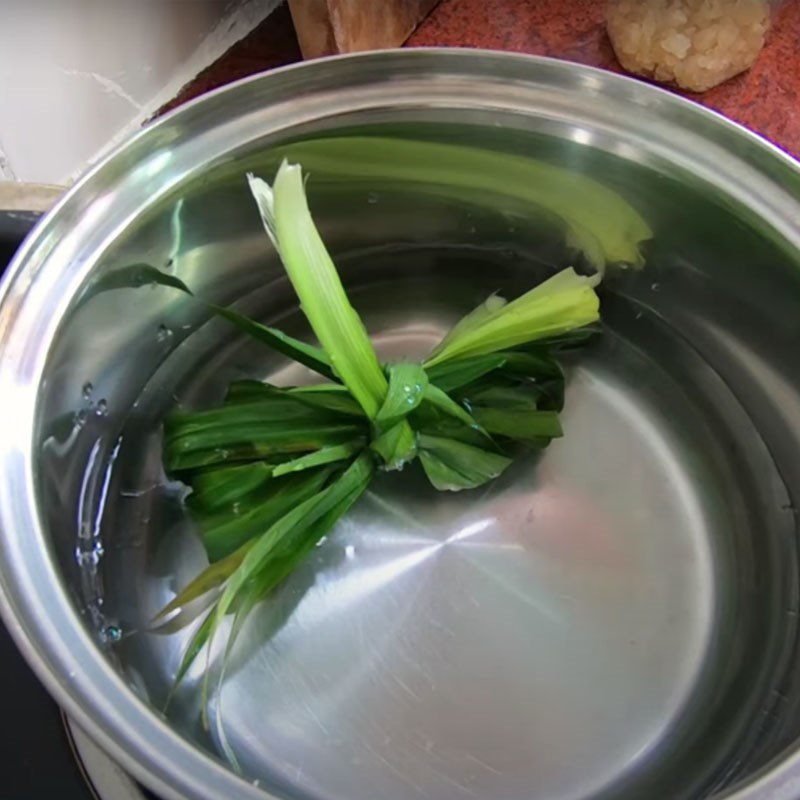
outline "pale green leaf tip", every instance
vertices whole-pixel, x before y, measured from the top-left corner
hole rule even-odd
[[[272,187],[264,180],[256,176],[251,172],[247,172],[247,176],[248,186],[255,201],[261,217],[264,228],[275,248],[279,250],[275,221],[274,206],[274,193]]]

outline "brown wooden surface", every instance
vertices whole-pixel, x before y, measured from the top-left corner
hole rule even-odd
[[[394,47],[402,45],[420,22],[436,4],[437,0],[288,0],[301,50],[305,58]]]

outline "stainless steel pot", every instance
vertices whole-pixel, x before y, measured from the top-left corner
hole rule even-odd
[[[3,280],[0,316],[1,578],[5,618],[35,669],[65,709],[136,776],[167,798],[432,798],[800,798],[797,503],[800,486],[800,169],[787,155],[707,110],[640,83],[567,63],[482,52],[415,51],[372,54],[306,64],[232,85],[182,109],[133,137],[78,184],[38,226]],[[604,342],[570,366],[565,438],[484,494],[434,495],[416,478],[382,482],[288,584],[256,613],[233,660],[210,734],[198,723],[197,675],[161,713],[187,631],[169,637],[145,631],[152,613],[203,564],[203,553],[180,506],[180,487],[164,479],[159,460],[159,422],[171,405],[213,403],[234,375],[300,377],[167,288],[113,288],[107,275],[141,260],[178,275],[205,297],[232,303],[301,335],[306,330],[247,195],[243,173],[272,169],[270,147],[293,138],[337,135],[345,131],[449,141],[527,155],[589,175],[632,202],[653,228],[645,271],[612,277],[603,294]],[[333,187],[311,175],[312,210],[385,357],[422,353],[457,315],[492,290],[519,291],[571,256],[562,239],[531,223],[531,210],[497,196],[459,201],[417,183],[381,188],[345,180]],[[239,777],[217,755],[228,746],[241,762]]]

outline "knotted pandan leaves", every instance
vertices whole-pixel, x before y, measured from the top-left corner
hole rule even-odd
[[[543,447],[562,433],[558,415],[564,403],[564,377],[556,356],[561,348],[581,346],[596,330],[600,304],[594,289],[597,280],[566,269],[511,302],[494,295],[463,318],[441,341],[424,363],[381,364],[359,316],[350,303],[308,209],[302,170],[283,162],[272,186],[252,175],[247,178],[266,231],[282,261],[320,347],[307,344],[228,309],[205,302],[205,306],[259,342],[314,370],[328,381],[308,386],[280,387],[254,380],[233,382],[219,408],[194,412],[174,411],[164,426],[164,465],[191,489],[185,503],[199,530],[211,564],[163,609],[154,621],[157,626],[189,604],[205,598],[212,606],[194,633],[175,675],[176,686],[205,647],[208,652],[226,614],[235,615],[224,661],[248,612],[289,574],[361,496],[378,470],[396,471],[418,460],[434,489],[456,491],[478,487],[502,474],[520,450]],[[143,264],[128,269],[135,286],[151,281],[172,287],[200,302],[184,284]],[[117,275],[115,286],[122,285],[125,276]]]

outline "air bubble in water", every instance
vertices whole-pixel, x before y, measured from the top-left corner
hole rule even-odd
[[[74,415],[73,420],[73,424],[75,428],[82,428],[86,421],[88,416],[88,411],[84,408],[80,408]]]
[[[95,407],[95,414],[98,416],[105,416],[107,412],[107,408],[108,406],[107,401],[103,398],[98,401]]]
[[[106,643],[112,644],[120,641],[122,637],[122,631],[117,625],[107,625],[101,632],[101,639]]]
[[[374,192],[370,192],[367,196],[367,202],[370,204],[375,204],[377,203],[379,198],[378,194]]]
[[[657,293],[660,289],[660,284],[657,282],[655,282],[651,284],[651,290]]]
[[[95,568],[99,565],[103,552],[102,546],[97,546],[91,549],[85,550],[80,547],[76,549],[75,555],[76,561],[79,567],[90,568]]]
[[[91,398],[93,391],[93,386],[91,382],[86,382],[82,388],[82,396],[84,400],[88,400]]]
[[[168,341],[173,334],[172,330],[163,324],[159,324],[157,331],[157,341],[162,342]]]

